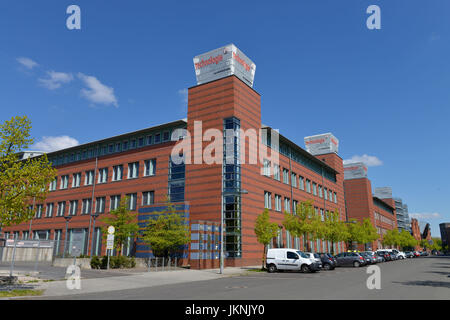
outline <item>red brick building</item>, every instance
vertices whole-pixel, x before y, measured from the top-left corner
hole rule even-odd
[[[369,244],[367,249],[376,250],[383,247],[382,242],[383,236],[388,230],[397,229],[395,206],[393,199],[382,199],[373,195],[371,183],[367,176],[367,167],[362,163],[351,163],[344,166],[345,177],[344,184],[346,207],[348,220],[354,219],[361,222],[366,218],[369,218],[373,226],[375,226],[380,237],[379,240],[375,241],[371,244]],[[360,246],[359,250],[365,250],[364,246]]]
[[[280,225],[280,233],[271,245],[318,251],[331,251],[330,244],[325,241],[292,238],[282,227],[284,211],[292,213],[298,202],[313,200],[316,211],[323,216],[329,211],[338,210],[345,220],[343,160],[337,155],[337,139],[332,138],[333,148],[311,154],[281,134],[277,145],[274,130],[261,124],[261,96],[243,78],[232,74],[188,88],[188,120],[180,120],[50,153],[48,157],[59,173],[44,204],[35,204],[36,216],[31,222],[3,229],[4,232],[15,233],[20,237],[41,237],[58,240],[71,239],[72,233],[83,233],[83,254],[105,254],[105,244],[102,240],[98,218],[93,232],[93,214],[105,215],[116,207],[120,198],[130,196],[129,209],[137,213],[138,222],[143,226],[152,214],[164,207],[164,200],[168,195],[176,204],[179,212],[189,218],[192,242],[184,254],[185,262],[196,268],[217,267],[219,263],[219,229],[222,210],[224,215],[225,248],[226,266],[259,265],[263,248],[257,241],[254,231],[256,217],[267,207],[272,219]],[[146,258],[152,251],[138,239],[129,239],[124,253]],[[232,160],[209,163],[204,159],[196,160],[208,151],[213,140],[220,146],[210,154],[216,159],[225,160],[225,149],[232,146],[235,153],[227,156]],[[175,146],[181,149],[186,163],[177,164],[169,157]],[[258,157],[261,145],[251,143],[253,131],[268,151],[267,158]],[[343,243],[334,246],[334,252],[344,251]],[[64,216],[71,216],[66,236],[66,221]],[[245,66],[242,55],[237,61]],[[208,131],[217,134],[205,138]],[[273,161],[273,155],[279,155],[279,161]],[[189,148],[180,148],[188,141]],[[236,132],[246,135],[242,140]],[[199,67],[207,64],[202,59]],[[217,132],[225,135],[218,138]],[[197,131],[199,123],[202,131]]]

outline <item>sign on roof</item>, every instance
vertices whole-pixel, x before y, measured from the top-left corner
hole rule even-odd
[[[390,187],[381,187],[379,188],[375,188],[374,193],[375,196],[381,199],[391,199],[392,197],[392,188]]]
[[[367,178],[367,167],[364,163],[360,162],[356,162],[358,163],[353,163],[345,164],[344,167],[344,178],[345,180],[362,178]]]
[[[322,134],[306,137],[304,138],[306,150],[313,155],[317,155],[331,153],[338,153],[339,141],[332,133],[325,133],[327,134]]]
[[[212,81],[232,75],[235,75],[244,82],[251,87],[253,87],[254,78],[256,66],[248,57],[233,44],[225,46],[197,56],[193,59],[197,82],[198,85]]]

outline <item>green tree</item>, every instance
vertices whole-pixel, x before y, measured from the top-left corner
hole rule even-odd
[[[331,242],[331,252],[334,256],[334,244],[337,242],[344,241],[348,238],[348,234],[346,226],[344,222],[340,220],[339,212],[337,210],[333,211],[329,211],[326,218],[325,223],[325,234],[324,239]]]
[[[311,234],[315,234],[319,233],[315,229],[315,224],[313,224],[313,220],[315,216],[315,211],[313,205],[313,201],[309,200],[300,202],[297,206],[294,214],[290,214],[285,212],[284,216],[283,225],[288,232],[292,235],[299,238],[301,237],[305,240],[307,239],[307,235],[310,235],[310,241],[311,239]]]
[[[278,224],[270,222],[269,212],[268,209],[264,209],[264,210],[256,219],[254,231],[257,237],[257,241],[262,244],[263,244],[264,248],[262,259],[262,269],[265,269],[265,264],[267,251],[267,247],[273,238],[277,236],[278,230]]]
[[[399,234],[399,245],[402,249],[403,250],[410,249],[410,250],[414,248],[417,244],[417,242],[414,238],[408,231],[404,230],[402,230]]]
[[[389,230],[384,234],[382,242],[384,246],[397,246],[401,243],[400,236],[398,229],[392,229],[390,230]]]
[[[369,218],[364,218],[361,226],[362,230],[362,243],[366,245],[365,246],[369,243],[371,243],[379,239],[379,236],[376,229],[372,224]]]
[[[188,219],[187,219],[180,214],[176,212],[176,206],[167,199],[166,202],[166,207],[160,211],[154,213],[154,218],[150,217],[142,233],[142,241],[150,246],[155,256],[162,256],[167,257],[180,249],[180,247],[190,242],[190,235]]]
[[[112,225],[115,229],[114,236],[114,246],[118,253],[118,255],[121,255],[123,250],[123,245],[125,244],[129,237],[135,237],[139,230],[139,226],[137,222],[137,214],[130,211],[128,208],[129,197],[125,197],[127,198],[122,199],[118,208],[110,212],[110,216],[104,216],[99,220],[106,225],[102,227],[102,232],[105,239],[107,235],[107,228]]]
[[[346,235],[347,235],[346,239],[347,243],[347,247],[353,249],[353,244],[354,242],[359,243],[364,243],[365,239],[364,231],[361,224],[357,221],[354,219],[352,219],[346,223],[347,230]]]
[[[31,122],[26,116],[16,116],[0,125],[0,228],[4,226],[8,226],[28,221],[33,218],[34,213],[30,208],[31,203],[44,201],[47,195],[49,183],[53,180],[56,174],[56,170],[49,163],[46,155],[20,160],[18,152],[25,150],[34,142],[30,136]]]

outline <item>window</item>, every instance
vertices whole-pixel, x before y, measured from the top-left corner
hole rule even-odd
[[[78,200],[74,200],[70,201],[69,209],[69,213],[67,213],[71,216],[75,216],[77,214],[78,204]]]
[[[84,214],[89,214],[91,211],[91,199],[83,199],[82,202],[82,209],[81,213]]]
[[[121,199],[120,195],[115,195],[110,197],[110,211],[114,210],[118,208],[120,204],[120,197]]]
[[[85,185],[91,185],[93,184],[94,176],[94,171],[92,170],[88,171],[86,171],[85,174]]]
[[[141,147],[144,145],[144,138],[142,137],[138,139],[138,146]]]
[[[302,176],[299,176],[299,187],[301,190],[305,190],[304,179]]]
[[[51,217],[53,216],[53,212],[54,204],[52,203],[48,203],[46,209],[46,217]]]
[[[271,209],[271,193],[266,191],[264,193],[264,200],[265,208],[270,209]]]
[[[73,173],[72,188],[79,187],[80,185],[81,177],[81,173],[75,173],[74,175]]]
[[[337,194],[338,193],[334,192],[334,203],[338,204],[337,203]]]
[[[154,138],[150,135],[148,136],[147,137],[147,145],[151,145],[153,143],[153,139],[151,138]]]
[[[288,184],[289,184],[289,170],[284,168],[283,169],[283,183]]]
[[[164,131],[163,134],[163,140],[164,142],[169,140],[170,134],[169,136],[169,131]]]
[[[108,172],[108,168],[101,168],[103,169],[99,169],[98,183],[105,183],[107,182]]]
[[[142,205],[149,205],[154,204],[154,191],[146,191],[148,192],[143,192],[142,199]]]
[[[129,163],[128,166],[128,179],[135,178],[139,177],[138,176],[139,170],[139,162],[135,162],[133,163]]]
[[[155,133],[154,140],[155,145],[156,143],[160,143],[161,141],[161,137],[160,133],[157,133],[156,135]]]
[[[56,190],[57,181],[57,177],[53,180],[52,180],[49,186],[49,191],[53,191]]]
[[[314,181],[312,185],[313,185],[313,193],[316,197],[317,195],[317,185]]]
[[[146,160],[144,163],[144,176],[151,176],[155,175],[156,167],[156,159],[149,159],[151,160]]]
[[[120,143],[116,143],[116,147],[115,150],[116,152],[120,152],[121,150],[121,143],[119,142]]]
[[[60,187],[60,189],[67,189],[68,185],[68,181],[69,177],[68,175],[63,175],[65,176],[61,176]]]
[[[307,179],[306,180],[306,191],[309,193],[311,193],[311,181]]]
[[[59,217],[64,216],[65,210],[65,202],[58,202],[57,212],[56,216],[58,216]]]
[[[290,213],[290,198],[286,198],[285,196],[284,203],[284,207],[286,212]]]
[[[136,148],[136,141],[134,138],[132,141],[131,139],[130,148],[132,149]]]
[[[324,221],[325,219],[324,214],[324,210],[322,209],[320,209],[321,221]]]
[[[291,182],[293,187],[297,187],[297,175],[295,173],[291,173]]]
[[[127,209],[132,211],[136,210],[137,198],[137,194],[135,193],[131,194],[127,194],[128,199],[127,202]]]
[[[263,161],[263,174],[266,176],[270,176],[270,170],[271,162],[269,160],[265,159]]]
[[[319,193],[319,197],[322,198],[323,196],[322,187],[320,184],[318,187]]]
[[[104,213],[105,209],[105,204],[106,198],[104,197],[97,197],[96,200],[96,213]]]
[[[123,144],[123,149],[124,151],[128,149],[128,141],[124,141]]]
[[[123,174],[123,165],[116,165],[118,166],[113,166],[113,174],[112,181],[118,181],[122,180]]]
[[[274,165],[274,179],[278,181],[280,181],[280,166],[278,165]]]
[[[328,196],[327,198],[328,193],[327,188],[324,188],[324,199],[327,200]]]
[[[332,202],[333,201],[333,197],[332,190],[329,190],[329,201]]]
[[[298,201],[297,200],[293,200],[293,212],[296,213],[297,213],[297,209]]]
[[[112,144],[110,144],[108,150],[109,153],[112,153],[114,150],[114,145]]]
[[[37,218],[41,218],[42,216],[42,212],[43,206],[42,204],[38,204],[37,206],[36,204],[36,210],[35,217]]]
[[[282,210],[281,205],[281,196],[279,195],[275,195],[275,209],[276,211],[280,211]]]
[[[288,251],[287,254],[287,259],[299,259],[298,255],[296,253]]]

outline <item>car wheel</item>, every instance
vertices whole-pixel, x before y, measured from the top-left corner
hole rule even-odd
[[[331,270],[331,265],[327,263],[325,264],[324,264],[323,268],[326,270]]]
[[[268,267],[268,271],[269,273],[273,273],[277,271],[277,269],[275,265],[274,264],[270,264]]]
[[[302,265],[301,267],[301,271],[304,273],[306,273],[310,271],[309,267],[306,265]]]
[[[353,264],[354,267],[360,267],[360,263],[357,261],[356,260]]]

